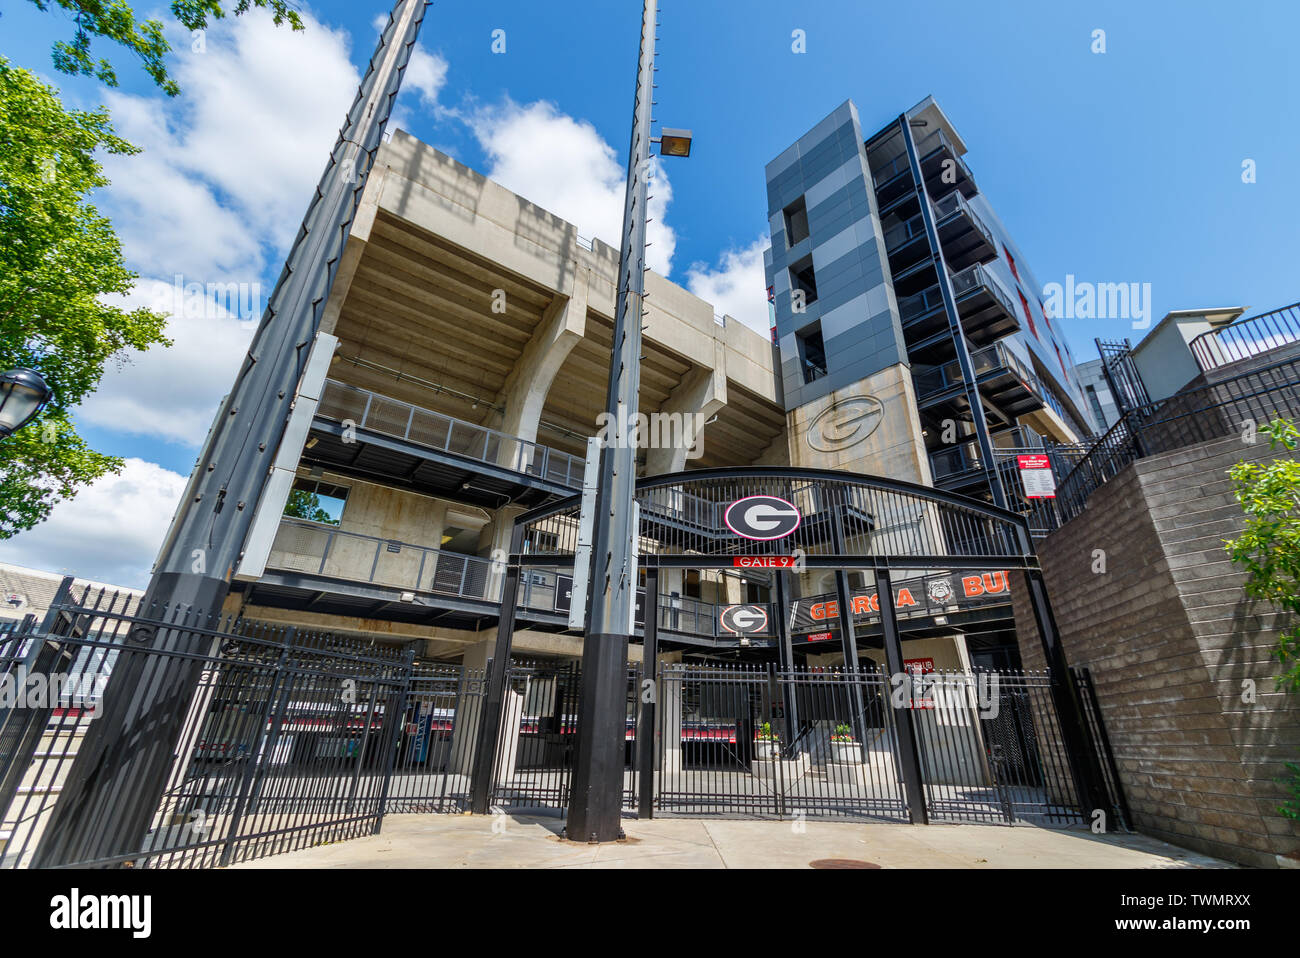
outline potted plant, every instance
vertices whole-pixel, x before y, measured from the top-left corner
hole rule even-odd
[[[859,763],[861,759],[860,745],[854,737],[850,726],[844,722],[836,725],[831,737],[831,748],[834,761],[838,763]]]
[[[769,722],[763,722],[756,735],[756,757],[760,759],[769,759],[775,756],[779,747],[779,736],[773,731]]]

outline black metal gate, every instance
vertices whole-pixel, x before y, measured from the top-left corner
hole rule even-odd
[[[579,712],[581,672],[578,663],[533,663],[512,661],[506,672],[506,690],[492,768],[491,806],[498,810],[522,810],[562,812],[568,805],[574,756],[581,719]],[[636,808],[636,732],[641,671],[638,664],[627,665],[627,708],[624,726],[624,808]]]
[[[133,598],[102,592],[72,600],[65,591],[43,624],[0,639],[0,677],[28,679],[23,696],[8,697],[0,713],[0,784],[0,839],[5,867],[211,867],[377,832],[384,815],[412,667],[412,650],[384,649],[359,640],[231,619],[208,619],[137,607]],[[138,835],[104,831],[91,856],[69,857],[60,851],[58,830],[47,827],[54,811],[80,815],[78,777],[103,751],[139,748],[145,743],[110,741],[98,732],[94,717],[103,704],[108,673],[134,661],[145,680],[179,658],[198,673],[194,696],[174,704],[186,717],[163,796],[147,805],[136,794],[121,794],[116,801],[135,808],[144,827]],[[151,643],[157,636],[178,640],[163,652]]]
[[[697,667],[666,666],[660,674],[652,808],[655,814],[779,818],[845,818],[882,821],[910,821],[897,722],[910,721],[917,747],[926,816],[933,821],[1015,823],[1068,826],[1089,820],[1072,780],[1047,673],[1017,672],[930,673],[897,683],[877,668],[779,670],[757,666]],[[1100,759],[1110,758],[1103,742],[1093,739]]]
[[[486,670],[449,666],[416,666],[410,681],[403,719],[399,732],[393,777],[390,783],[386,811],[390,813],[436,813],[465,811],[468,805],[473,755],[477,746],[486,685]]]

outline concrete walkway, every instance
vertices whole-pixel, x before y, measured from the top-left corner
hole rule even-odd
[[[380,835],[317,847],[233,866],[241,868],[806,868],[817,860],[844,859],[869,862],[885,868],[1222,868],[1234,866],[1140,835],[1097,836],[1083,830],[1054,830],[1024,826],[883,824],[679,819],[625,820],[626,841],[598,846],[574,843],[561,839],[562,820],[552,817],[439,815],[389,815]]]

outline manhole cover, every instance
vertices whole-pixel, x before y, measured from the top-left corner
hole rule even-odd
[[[816,869],[881,869],[880,865],[862,860],[846,859],[821,859],[810,862],[810,867]]]

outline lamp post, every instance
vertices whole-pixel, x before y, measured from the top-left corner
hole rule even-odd
[[[15,368],[0,374],[0,439],[6,438],[29,423],[53,396],[53,391],[37,371],[27,368]]]
[[[644,0],[633,124],[630,145],[606,413],[614,426],[612,439],[600,451],[586,634],[583,647],[579,732],[565,835],[573,841],[604,842],[620,839],[626,706],[626,660],[637,591],[633,563],[635,480],[635,449],[629,432],[637,414],[641,355],[650,146],[657,141],[662,156],[690,156],[691,132],[664,128],[660,138],[651,138],[657,0]],[[654,598],[648,597],[647,617],[655,615]]]

